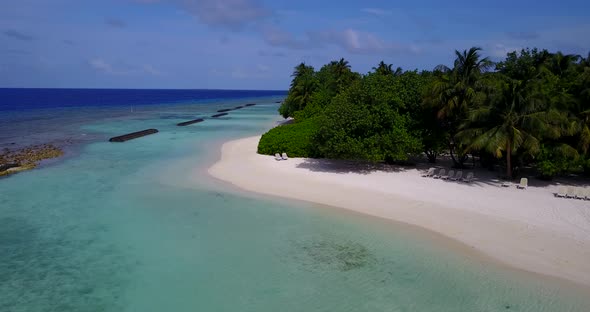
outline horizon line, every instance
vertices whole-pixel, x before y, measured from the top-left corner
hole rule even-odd
[[[273,89],[241,89],[203,88],[202,89],[196,88],[121,88],[91,87],[0,87],[0,90],[4,89],[37,89],[35,90],[44,89],[81,90],[194,90],[217,91],[260,91],[283,92],[288,92],[288,89],[283,90]]]

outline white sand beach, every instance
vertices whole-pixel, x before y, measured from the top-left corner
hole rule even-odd
[[[558,186],[531,186],[526,190],[518,190],[514,187],[504,188],[490,179],[479,179],[470,184],[421,177],[428,166],[405,169],[376,170],[323,160],[303,159],[290,159],[286,161],[277,161],[271,156],[260,155],[256,153],[259,137],[251,137],[225,143],[222,147],[221,159],[208,170],[212,176],[249,191],[329,205],[419,226],[456,240],[508,265],[525,270],[566,279],[585,285],[590,285],[590,201],[555,198],[553,194]]]

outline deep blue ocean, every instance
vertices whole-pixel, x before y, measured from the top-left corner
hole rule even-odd
[[[286,95],[286,91],[252,90],[207,90],[197,89],[193,90],[183,89],[174,90],[170,89],[41,89],[19,88],[0,88],[0,111],[15,110],[95,106],[99,107],[112,106],[129,106],[163,104],[174,104],[187,102],[204,103],[219,100],[226,100]]]

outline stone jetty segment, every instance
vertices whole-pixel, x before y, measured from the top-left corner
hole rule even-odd
[[[110,138],[109,141],[112,142],[124,142],[126,141],[135,139],[149,135],[154,134],[160,132],[156,129],[147,129],[140,131],[131,133],[119,136]]]

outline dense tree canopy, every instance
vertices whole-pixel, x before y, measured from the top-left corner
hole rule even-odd
[[[331,158],[362,159],[374,161],[395,160],[405,160],[409,153],[417,153],[420,149],[420,144],[418,138],[410,134],[408,117],[401,114],[404,108],[404,103],[399,97],[402,92],[395,92],[401,88],[400,82],[395,82],[392,77],[370,74],[353,83],[350,87],[335,97],[326,108],[320,118],[320,127],[314,139],[321,155]]]
[[[349,63],[343,59],[326,64],[318,71],[302,63],[295,68],[288,96],[280,108],[280,113],[285,117],[293,117],[298,126],[272,130],[261,141],[260,152],[273,153],[280,151],[265,150],[275,142],[282,142],[281,147],[295,156],[308,156],[375,161],[399,161],[424,153],[432,163],[442,151],[449,151],[457,167],[462,167],[471,154],[486,160],[504,166],[506,177],[514,177],[516,168],[526,166],[537,169],[540,176],[549,178],[557,174],[572,172],[590,173],[590,53],[585,57],[529,48],[509,53],[504,60],[495,64],[489,58],[483,57],[481,48],[474,47],[464,51],[456,51],[453,67],[439,65],[432,71],[404,71],[382,61],[367,74],[363,75],[351,71]]]

